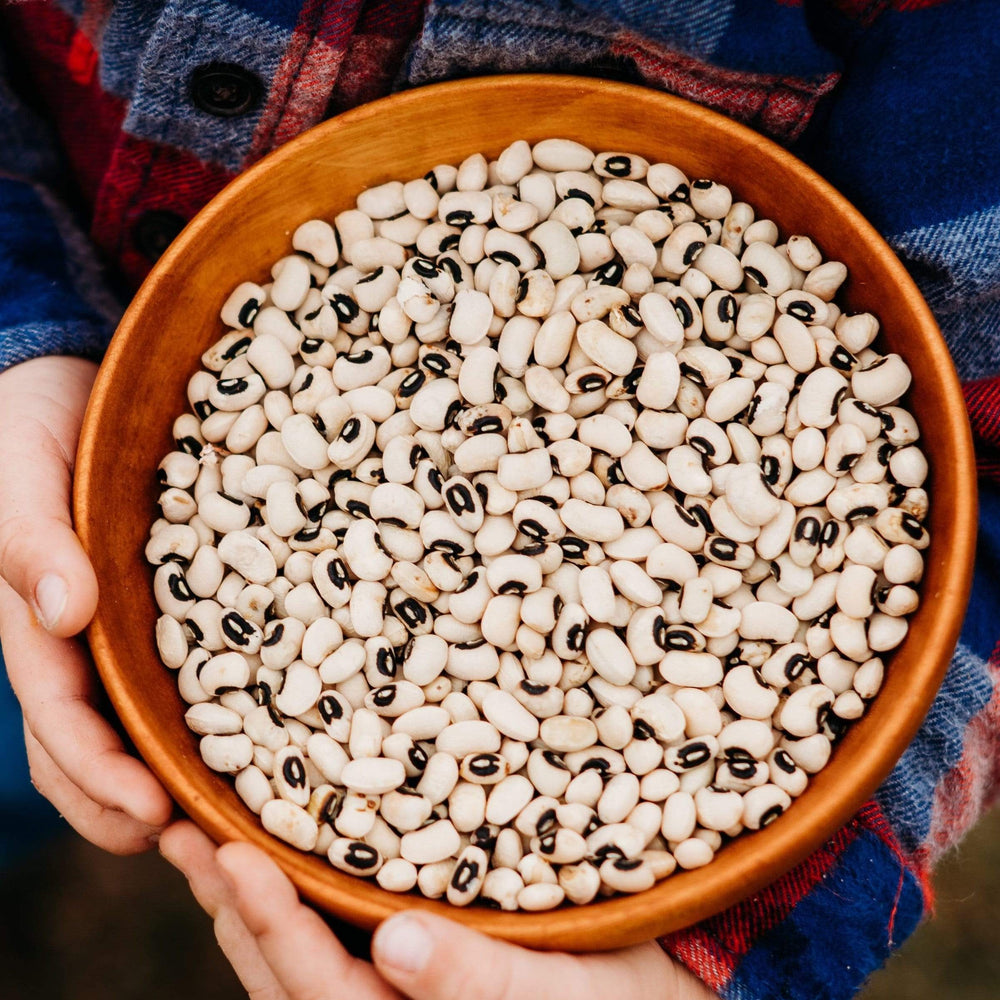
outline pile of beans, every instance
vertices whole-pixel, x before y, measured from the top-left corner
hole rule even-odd
[[[912,378],[901,357],[872,347],[880,325],[872,314],[844,314],[834,300],[847,272],[804,235],[787,236],[716,181],[687,179],[675,166],[555,139],[510,144],[493,163],[480,156],[361,192],[355,209],[301,224],[267,284],[241,283],[221,307],[226,331],[188,384],[191,411],[174,421],[176,448],[160,463],[161,509],[145,554],[155,568],[158,651],[176,678],[207,766],[234,775],[237,792],[273,835],[392,890],[529,911],[647,888],[676,869],[705,866],[728,838],[766,826],[788,807],[881,686],[884,654],[903,640],[924,564],[927,467],[913,416],[898,405]]]

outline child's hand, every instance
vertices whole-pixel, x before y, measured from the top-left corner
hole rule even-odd
[[[318,914],[300,902],[290,881],[260,849],[244,843],[230,843],[218,849],[189,821],[169,826],[159,843],[163,855],[187,875],[197,900],[215,920],[216,937],[253,1000],[322,1000],[349,997],[359,1000],[461,1000],[551,1000],[562,997],[585,1000],[718,1000],[712,992],[683,968],[670,960],[655,943],[589,956],[534,952],[488,938],[447,920],[414,911],[391,918],[379,927],[373,939],[374,966],[350,956]]]
[[[20,364],[0,374],[0,634],[9,677],[24,713],[26,743],[33,782],[79,832],[95,844],[118,853],[138,852],[150,846],[150,837],[170,819],[171,799],[143,764],[125,752],[121,740],[96,707],[100,688],[84,644],[74,638],[91,620],[97,603],[97,580],[72,526],[70,503],[73,467],[82,419],[97,366],[77,358],[45,357]]]

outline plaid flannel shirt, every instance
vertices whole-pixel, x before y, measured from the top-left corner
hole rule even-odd
[[[851,996],[932,908],[931,868],[994,799],[999,781],[1000,704],[997,645],[1000,437],[1000,253],[1000,107],[993,90],[1000,71],[1000,11],[993,0],[680,0],[667,4],[630,0],[345,0],[339,3],[285,0],[65,0],[60,4],[30,0],[0,8],[6,77],[0,81],[0,368],[49,352],[100,356],[119,308],[179,228],[235,174],[275,147],[330,115],[395,89],[480,73],[531,71],[576,72],[636,81],[712,107],[767,134],[802,156],[857,204],[902,257],[935,311],[963,381],[980,455],[982,538],[970,611],[943,687],[916,739],[877,794],[827,845],[776,883],[730,910],[665,939],[661,944],[727,1000],[838,1000]],[[192,81],[202,67],[233,63],[249,83],[249,104],[240,114],[223,115],[192,100]]]

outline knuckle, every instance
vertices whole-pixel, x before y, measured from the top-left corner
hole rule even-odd
[[[23,547],[23,540],[26,530],[30,529],[32,519],[22,516],[8,518],[0,521],[0,576],[13,586],[13,578],[22,560],[20,549]]]
[[[441,1000],[465,1000],[470,997],[476,997],[480,1000],[515,1000],[513,988],[513,974],[509,963],[490,960],[482,963],[463,962],[448,978],[445,991],[441,995]]]
[[[39,553],[51,551],[51,540],[67,529],[69,521],[53,516],[35,516],[23,514],[8,517],[0,521],[0,577],[17,590],[17,583],[28,574]]]

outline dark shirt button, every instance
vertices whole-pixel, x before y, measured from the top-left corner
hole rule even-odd
[[[191,100],[197,108],[211,115],[224,118],[240,116],[254,110],[260,103],[263,93],[263,84],[258,76],[240,65],[223,62],[213,62],[194,68],[190,78],[190,92]]]
[[[133,225],[132,232],[133,243],[138,251],[151,261],[156,261],[186,225],[186,220],[181,216],[171,211],[158,209],[144,212]]]

